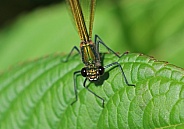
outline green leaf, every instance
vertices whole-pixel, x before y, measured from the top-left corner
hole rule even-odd
[[[79,59],[79,56],[72,56],[69,61],[65,63],[61,61],[67,56],[59,55],[52,55],[32,61],[27,62],[20,65],[16,66],[0,75],[0,129],[62,129],[87,128],[92,129],[96,128],[100,129],[109,128],[162,128],[184,128],[184,86],[184,77],[183,79],[184,70],[173,65],[168,64],[165,62],[160,62],[150,57],[138,54],[130,53],[119,59],[111,54],[104,54],[103,64],[106,65],[118,61],[122,66],[128,82],[137,86],[135,87],[127,86],[118,67],[108,68],[98,83],[87,83],[90,89],[100,96],[105,99],[105,108],[102,108],[102,101],[97,98],[83,87],[84,78],[82,76],[78,76],[77,80],[78,96],[78,101],[72,105],[70,104],[75,100],[75,96],[73,88],[73,72],[81,69],[83,65]]]

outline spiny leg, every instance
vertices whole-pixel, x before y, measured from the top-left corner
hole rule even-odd
[[[130,52],[125,52],[121,55],[119,55],[106,45],[98,35],[95,35],[95,42],[96,50],[99,54],[99,43],[101,43],[108,51],[112,53],[119,58],[120,58],[125,55],[129,53]]]
[[[119,55],[107,46],[101,39],[98,35],[95,35],[95,39],[96,51],[99,52],[99,43],[101,43],[105,48],[106,46],[106,49],[110,52],[111,52],[116,56],[119,58],[120,58],[126,54],[128,53],[126,52],[121,55],[122,56]],[[136,86],[133,84],[129,84],[124,72],[122,67],[121,66],[118,62],[114,62],[112,63],[107,65],[103,68],[113,67],[111,66],[117,65],[120,69],[124,78],[125,81],[128,86]]]
[[[136,86],[133,84],[129,84],[129,83],[126,77],[122,67],[118,62],[114,62],[105,66],[104,67],[105,69],[111,67],[115,66],[116,65],[120,68],[121,72],[126,84],[129,86]]]
[[[107,50],[115,55],[119,58],[122,56],[119,55],[106,45],[101,39],[98,35],[95,35],[95,44],[97,53],[99,53],[99,43],[101,43]]]
[[[78,99],[77,88],[76,83],[76,79],[78,75],[79,75],[81,71],[75,71],[73,74],[74,85],[75,99],[71,104],[71,105],[75,103]]]
[[[64,59],[63,62],[67,62],[74,50],[75,50],[79,53],[77,54],[80,54],[80,50],[75,46],[74,46],[68,55],[65,61]]]
[[[101,97],[89,89],[86,85],[87,78],[86,78],[83,84],[83,85],[88,91],[101,100],[102,100],[102,106],[104,109],[104,102],[105,100]]]

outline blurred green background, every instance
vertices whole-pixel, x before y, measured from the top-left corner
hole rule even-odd
[[[141,53],[154,57],[159,60],[166,61],[181,67],[184,67],[184,60],[182,60],[184,56],[184,1],[180,0],[161,0],[163,1],[154,0],[98,0],[96,8],[93,35],[98,34],[103,41],[115,51],[122,53],[126,51]],[[67,8],[64,1],[58,0],[24,0],[26,1],[18,0],[14,1],[8,0],[5,2],[1,1],[0,4],[0,72],[18,63],[30,60],[54,53],[59,53],[68,54],[74,45],[79,46],[80,40]]]

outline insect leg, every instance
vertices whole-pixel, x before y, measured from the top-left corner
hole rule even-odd
[[[77,77],[80,73],[80,71],[75,71],[73,74],[74,85],[75,99],[71,104],[71,105],[75,103],[78,99],[77,89],[76,82],[77,78],[76,80]]]
[[[77,54],[80,54],[80,51],[75,45],[70,52],[65,60],[63,60],[63,62],[67,62],[74,50],[75,50],[79,53]]]
[[[99,52],[99,43],[101,43],[105,48],[106,46],[106,49],[110,52],[111,52],[116,56],[119,58],[124,55],[128,53],[126,52],[122,55],[121,56],[119,55],[107,46],[101,39],[98,35],[95,35],[95,39],[96,51]],[[105,68],[111,67],[117,65],[120,69],[122,73],[122,77],[123,76],[125,81],[128,86],[136,86],[133,84],[129,84],[124,72],[122,67],[118,62],[114,62],[110,64],[109,64],[104,67]]]
[[[104,109],[104,102],[105,100],[101,97],[89,89],[86,85],[87,78],[86,78],[83,84],[84,87],[95,96],[101,100],[102,100],[102,106]]]
[[[115,55],[119,58],[122,56],[119,55],[106,45],[101,39],[98,35],[95,35],[95,44],[97,53],[99,53],[99,43],[103,45],[107,50]]]
[[[136,86],[133,84],[129,84],[129,83],[126,77],[122,67],[118,62],[114,62],[105,66],[104,67],[105,69],[111,67],[115,66],[116,65],[120,68],[121,72],[126,84],[129,86]]]

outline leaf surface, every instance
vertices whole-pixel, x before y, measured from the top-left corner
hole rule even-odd
[[[73,72],[79,70],[83,67],[79,56],[72,56],[70,60],[65,63],[60,61],[67,57],[62,55],[52,55],[32,61],[27,62],[20,65],[16,66],[0,75],[0,129],[42,129],[85,128],[87,127],[92,129],[97,128],[133,128],[184,128],[184,98],[184,89],[183,91],[184,80],[183,76],[184,72],[182,69],[164,62],[160,62],[150,57],[134,53],[130,53],[118,59],[113,54],[104,54],[103,64],[106,65],[118,61],[122,66],[128,82],[137,86],[135,87],[127,86],[118,67],[107,68],[105,73],[97,83],[87,83],[90,89],[100,96],[105,99],[105,108],[102,108],[102,102],[83,87],[84,78],[81,76],[77,76],[78,101],[72,105],[70,104],[75,100],[75,96],[73,88]]]

